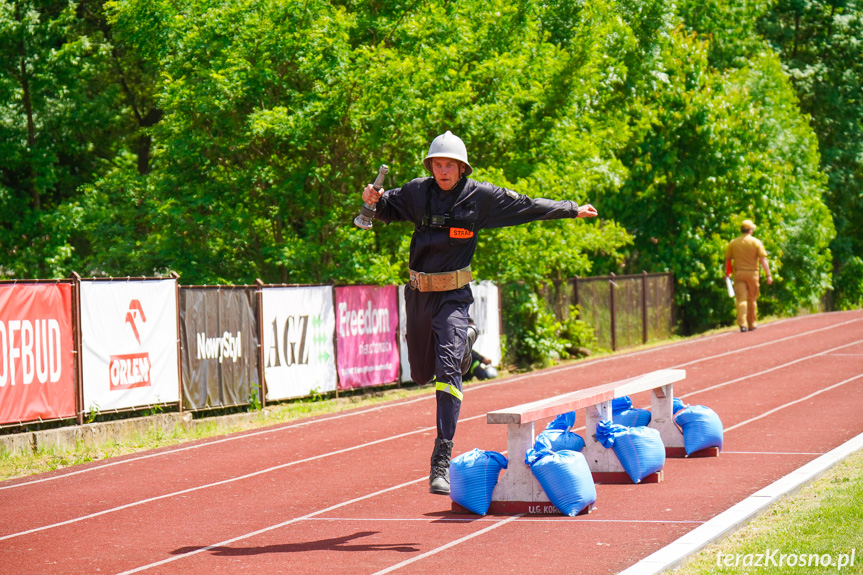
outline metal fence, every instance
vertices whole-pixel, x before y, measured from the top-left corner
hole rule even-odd
[[[673,273],[644,273],[638,275],[604,276],[553,281],[541,294],[557,318],[562,321],[569,318],[570,306],[578,305],[580,309],[580,318],[594,328],[598,346],[613,350],[630,347],[671,336],[674,318],[673,301]]]

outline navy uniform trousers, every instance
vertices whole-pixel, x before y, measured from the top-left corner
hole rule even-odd
[[[436,389],[437,415],[437,434],[439,438],[453,440],[455,433],[462,401],[462,383],[461,362],[466,346],[469,307],[473,300],[469,286],[446,292],[420,292],[407,285],[405,289],[406,316],[408,357],[413,381],[422,384],[434,382]]]

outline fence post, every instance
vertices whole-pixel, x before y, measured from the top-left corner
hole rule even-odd
[[[610,273],[611,278],[609,281],[610,305],[610,330],[612,351],[616,351],[616,329],[615,306],[615,281],[614,283],[615,273]]]
[[[647,272],[643,270],[642,275],[642,320],[643,342],[646,344],[648,340],[648,311],[647,288]]]
[[[576,319],[580,319],[579,294],[578,288],[579,280],[579,275],[574,275],[576,276],[572,279],[573,285],[573,292],[574,306],[576,306]]]

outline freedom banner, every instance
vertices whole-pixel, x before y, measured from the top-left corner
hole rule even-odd
[[[314,391],[321,392],[335,391],[337,383],[334,343],[335,321],[332,286],[300,286],[296,287],[264,287],[262,293],[264,364],[267,401],[306,396]]]
[[[0,284],[0,423],[22,422],[43,419],[75,417],[75,363],[74,359],[71,285],[67,283],[45,284]]]
[[[470,286],[474,299],[469,309],[469,315],[474,321],[478,330],[478,337],[472,348],[478,353],[490,359],[495,366],[499,365],[502,358],[501,348],[499,302],[499,287],[493,282],[487,280],[480,282],[471,282]],[[406,339],[406,314],[404,293],[406,286],[401,284],[398,288],[399,314],[399,342],[401,353],[401,382],[412,381],[409,362]]]
[[[339,389],[347,389],[397,382],[399,374],[399,352],[396,332],[398,325],[398,306],[396,285],[379,287],[373,286],[349,286],[336,288],[337,320],[336,335],[338,358]]]
[[[81,281],[80,286],[84,411],[98,411],[129,408],[179,401],[178,317],[175,279],[151,280]]]
[[[190,288],[180,287],[180,333],[182,372],[183,406],[188,409],[199,409],[249,404],[253,390],[261,397],[259,376],[258,331],[256,312],[257,293],[254,288]]]

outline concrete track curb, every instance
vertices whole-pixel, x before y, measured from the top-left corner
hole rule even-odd
[[[794,493],[807,484],[813,481],[841,461],[856,451],[863,449],[863,433],[783,477],[721,513],[687,534],[623,571],[618,575],[651,575],[665,572],[681,565],[691,556],[707,545],[719,540],[744,526],[781,498]]]
[[[142,436],[151,431],[160,431],[168,434],[180,427],[188,429],[201,425],[213,425],[228,428],[235,424],[250,421],[258,421],[268,416],[270,410],[265,410],[233,414],[207,418],[193,419],[192,413],[164,413],[134,418],[72,426],[0,436],[0,452],[5,452],[13,455],[28,452],[35,452],[40,449],[53,449],[59,451],[73,451],[82,445],[98,445],[111,441],[122,442]]]

